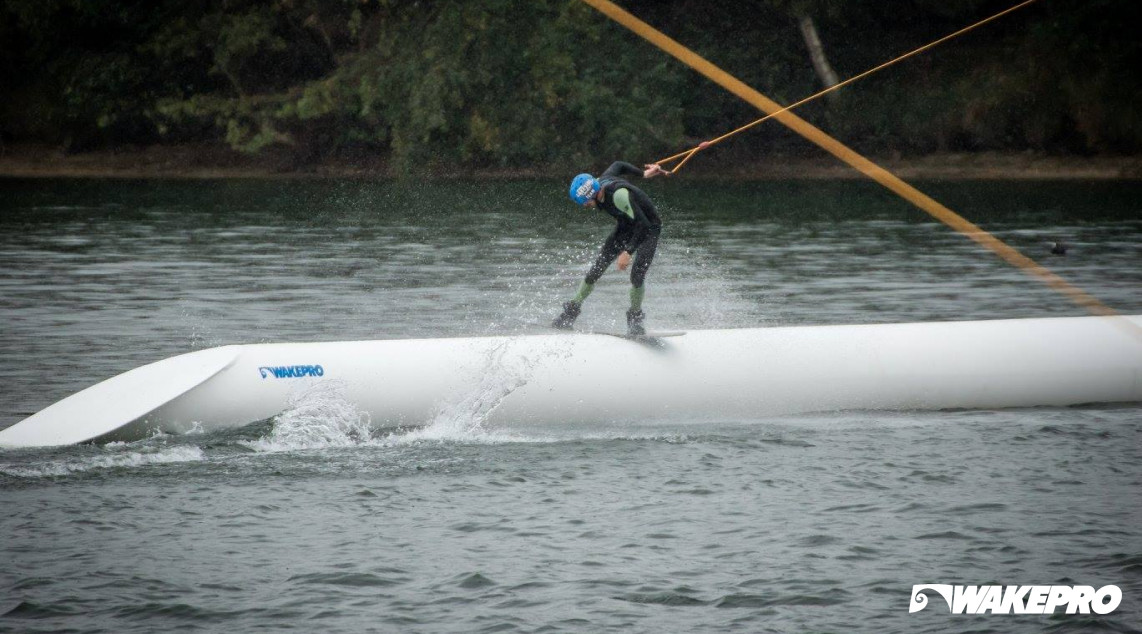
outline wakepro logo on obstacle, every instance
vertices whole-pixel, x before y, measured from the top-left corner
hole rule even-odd
[[[319,377],[324,376],[324,368],[320,365],[292,365],[294,366],[259,367],[259,372],[263,380],[271,377],[279,379],[292,378]]]
[[[1065,608],[1065,614],[1108,614],[1118,608],[1122,598],[1120,587],[1111,584],[1097,589],[1091,586],[1002,586],[994,585],[966,586],[939,584],[913,584],[909,613],[922,611],[928,604],[928,596],[923,592],[931,591],[942,597],[946,603],[951,614],[1020,614],[1050,615],[1057,609]]]

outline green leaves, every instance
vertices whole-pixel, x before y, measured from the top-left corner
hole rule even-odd
[[[0,0],[0,93],[0,134],[83,145],[217,139],[245,152],[285,151],[301,163],[332,153],[386,154],[395,171],[410,173],[445,169],[590,168],[620,156],[638,161],[674,153],[697,139],[710,138],[750,121],[757,113],[576,0],[450,2],[379,0],[201,0]],[[798,112],[843,139],[869,152],[961,150],[1134,151],[1142,150],[1142,123],[1136,102],[1142,45],[1131,31],[1142,5],[1114,0],[1055,0],[1059,9],[1032,7],[841,91],[835,103],[814,103]],[[788,103],[818,89],[794,14],[812,14],[830,61],[843,79],[979,19],[997,8],[984,0],[924,1],[907,5],[859,0],[780,0],[722,5],[717,11],[699,11],[693,1],[630,2],[623,5],[771,97]],[[714,157],[756,158],[772,151],[799,152],[805,144],[768,123],[726,145]]]

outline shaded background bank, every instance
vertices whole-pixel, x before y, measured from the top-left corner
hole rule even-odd
[[[229,152],[262,157],[281,170],[299,170],[331,160],[365,165],[387,173],[574,166],[614,158],[650,159],[756,119],[756,111],[631,35],[582,3],[569,1],[468,3],[363,1],[223,2],[29,1],[1,0],[0,22],[0,135],[6,152],[18,155],[31,142],[72,152],[155,144],[196,148],[186,160],[225,165]],[[1142,16],[1138,2],[1044,0],[798,111],[803,116],[861,152],[887,155],[993,151],[1085,156],[1136,154],[1142,146],[1138,108],[1142,46],[1132,30]],[[836,77],[844,79],[1006,8],[1013,3],[982,0],[902,3],[768,0],[750,3],[673,2],[627,2],[624,7],[770,96],[786,104],[811,94]],[[697,171],[773,155],[818,156],[818,151],[773,123],[694,162]],[[810,24],[822,46],[815,65],[804,26]]]

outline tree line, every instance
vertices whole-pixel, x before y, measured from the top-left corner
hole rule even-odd
[[[0,0],[0,140],[47,142],[75,151],[125,145],[222,141],[242,153],[285,152],[300,166],[329,156],[382,155],[399,171],[422,171],[443,165],[482,168],[578,165],[621,156],[634,160],[661,157],[755,119],[759,113],[576,0],[194,0]],[[1141,149],[1142,40],[1132,31],[1142,16],[1142,4],[1131,0],[1044,0],[798,110],[807,119],[864,152],[1026,151],[1067,154],[1136,153]],[[869,0],[625,0],[625,8],[781,103],[793,101],[1008,7],[1014,0],[915,0],[906,3]],[[777,124],[767,124],[726,145],[721,160],[750,160],[773,153],[794,154],[813,151]]]

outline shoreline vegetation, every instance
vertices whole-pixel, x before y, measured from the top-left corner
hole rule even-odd
[[[757,121],[758,111],[579,0],[445,2],[228,0],[128,2],[117,0],[0,0],[0,174],[11,176],[477,178],[546,178],[602,169],[614,159],[648,163]],[[903,178],[1142,179],[1142,112],[1139,108],[1142,3],[1117,0],[1056,0],[1036,3],[796,108],[797,115]],[[991,17],[1019,0],[918,0],[907,3],[828,0],[765,0],[755,3],[719,3],[716,11],[692,0],[622,0],[624,8],[777,102],[791,104]],[[769,124],[695,156],[678,178],[821,179],[864,178],[781,125]]]
[[[388,179],[402,176],[384,157],[364,155],[332,157],[296,166],[287,156],[243,154],[220,143],[141,146],[70,153],[44,144],[22,144],[0,147],[0,178],[251,179],[300,179],[313,178]],[[1142,156],[1052,156],[1029,152],[985,152],[977,153],[938,153],[915,156],[868,157],[875,163],[906,180],[1142,180]],[[752,158],[729,165],[723,160],[696,158],[677,178],[749,180],[831,180],[862,179],[866,176],[822,152],[819,156],[795,156],[777,155],[767,158]],[[499,168],[447,167],[438,166],[426,174],[417,173],[414,177],[493,179],[520,179],[565,176],[566,167]]]

